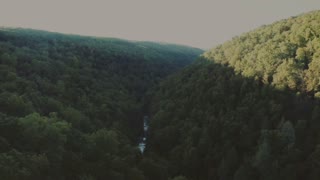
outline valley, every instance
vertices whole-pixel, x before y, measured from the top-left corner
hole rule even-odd
[[[7,28],[0,28],[0,180],[105,180],[297,180],[304,179],[313,180],[320,179],[320,47],[320,11],[312,11],[304,14],[275,22],[245,33],[207,51],[191,47],[173,44],[133,41],[111,38],[103,38],[61,34],[29,29]]]

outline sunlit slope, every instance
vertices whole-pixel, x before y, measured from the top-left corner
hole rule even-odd
[[[203,57],[220,64],[226,64],[237,72],[245,77],[252,77],[266,84],[271,84],[278,88],[284,89],[288,88],[294,90],[306,92],[316,92],[320,90],[320,70],[320,11],[315,11],[295,17],[294,17],[271,24],[241,35],[205,53]]]

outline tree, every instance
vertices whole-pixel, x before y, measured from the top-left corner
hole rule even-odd
[[[52,168],[50,170],[50,174],[56,176],[57,171],[61,165],[63,157],[63,154],[65,150],[65,145],[67,141],[67,135],[70,130],[71,125],[64,121],[59,119],[53,115],[50,118],[42,116],[36,113],[34,113],[22,118],[18,119],[18,124],[21,129],[21,133],[22,137],[19,137],[24,141],[23,147],[20,148],[26,151],[40,153],[44,153],[48,159]]]
[[[302,70],[300,69],[300,65],[296,63],[293,59],[288,59],[290,60],[285,61],[280,65],[278,67],[273,77],[273,83],[277,88],[282,89],[288,88],[291,89],[298,89],[302,82]]]
[[[313,59],[309,65],[309,69],[307,70],[306,71],[306,75],[305,79],[306,87],[307,91],[319,91],[320,89],[320,78],[319,80],[320,74],[320,70],[319,72],[320,66],[320,58],[316,58],[318,59]]]
[[[294,146],[295,142],[295,130],[291,122],[290,121],[286,121],[286,122],[282,124],[281,131],[280,129],[281,136],[284,142],[287,146],[288,148],[292,148],[290,147]]]

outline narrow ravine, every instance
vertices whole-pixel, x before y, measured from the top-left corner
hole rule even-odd
[[[148,116],[144,116],[143,121],[143,133],[142,137],[139,138],[139,142],[138,146],[140,150],[141,153],[143,154],[145,150],[146,146],[147,134],[149,126],[148,124],[149,118]]]

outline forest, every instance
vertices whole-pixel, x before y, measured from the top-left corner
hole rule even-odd
[[[320,11],[314,11],[273,23],[243,34],[205,52],[199,49],[178,45],[148,42],[136,42],[110,38],[100,38],[69,35],[26,29],[13,29],[5,28],[0,31],[0,179],[9,180],[105,180],[117,180],[320,180]],[[146,114],[150,119],[146,149],[142,155],[137,146],[137,139],[143,130],[143,118]]]
[[[320,91],[320,11],[314,11],[300,16],[287,19],[257,29],[237,37],[202,54],[198,60],[175,75],[168,78],[154,89],[153,95],[149,97],[151,102],[150,110],[153,115],[150,125],[150,133],[148,151],[151,157],[157,157],[165,163],[169,177],[176,177],[180,179],[200,180],[205,179],[230,180],[300,180],[304,179],[313,180],[320,179],[320,106],[319,101]]]
[[[141,155],[136,145],[137,138],[142,129],[142,121],[145,111],[144,97],[147,91],[165,77],[190,63],[200,54],[203,50],[176,45],[145,42],[132,42],[120,39],[87,37],[24,29],[13,29],[5,28],[0,30],[0,155],[0,180],[69,179],[139,179],[144,176],[138,165],[141,159]]]

